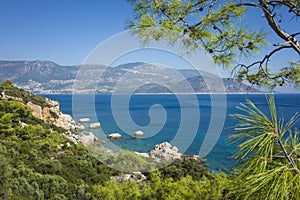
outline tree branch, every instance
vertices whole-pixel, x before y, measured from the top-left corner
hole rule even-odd
[[[300,32],[296,32],[298,33],[291,34],[291,36],[296,37],[294,36],[300,35]]]
[[[268,53],[270,54],[265,55],[263,59],[252,63],[248,65],[244,64],[239,64],[236,66],[234,68],[231,72],[231,77],[236,71],[240,72],[241,71],[245,71],[239,75],[246,76],[246,78],[252,85],[251,87],[255,84],[259,85],[261,80],[265,78],[272,80],[275,82],[281,86],[283,85],[285,81],[288,81],[288,76],[284,75],[286,74],[281,75],[277,74],[273,74],[268,71],[268,63],[270,59],[275,53],[280,51],[284,49],[293,48],[290,46],[281,46]],[[255,78],[253,78],[250,70],[248,70],[252,67],[256,67],[255,66],[259,69],[258,73],[262,75]],[[246,70],[241,70],[241,69],[245,69]]]
[[[239,6],[237,7],[242,6],[256,7],[258,8],[264,9],[266,8],[263,8],[260,4],[250,3],[239,3],[234,6]]]
[[[290,42],[291,45],[294,50],[300,55],[300,46],[297,40],[291,35],[290,35],[282,30],[276,22],[273,15],[272,16],[272,11],[270,10],[268,6],[268,2],[264,0],[259,0],[260,4],[263,9],[263,11],[267,20],[267,21],[270,26],[275,32],[279,37],[286,41]]]
[[[291,45],[296,52],[300,55],[300,46],[298,42],[295,38],[295,36],[299,34],[299,33],[292,34],[290,35],[282,30],[274,19],[274,16],[268,5],[271,5],[270,2],[266,2],[265,0],[259,0],[260,4],[250,3],[240,3],[235,5],[238,6],[247,6],[261,8],[263,11],[270,27],[273,29],[278,36],[286,41],[291,43]],[[279,6],[280,3],[285,5],[289,7],[291,11],[292,11],[298,16],[300,16],[300,12],[296,9],[295,5],[294,5],[287,1],[270,1],[273,2],[277,2]]]
[[[273,6],[275,6],[284,5],[290,9],[289,13],[290,12],[293,12],[296,16],[300,16],[300,11],[295,8],[297,8],[295,4],[294,6],[294,4],[290,2],[285,0],[281,1],[277,1],[276,0],[272,1],[269,1],[269,4]]]
[[[247,66],[245,65],[239,65],[248,69],[254,66],[255,65],[259,64],[261,67],[263,64],[263,63],[267,62],[271,59],[269,58],[273,56],[272,55],[279,51],[283,49],[289,48],[293,48],[290,46],[281,46],[277,48],[270,52],[269,54],[265,55],[263,59],[259,61],[257,61]]]
[[[300,177],[300,171],[297,166],[295,162],[294,161],[287,152],[285,148],[283,143],[282,142],[278,136],[277,138],[278,142],[280,146],[280,147],[282,150],[285,156],[288,161],[292,166],[293,168]],[[277,133],[276,130],[275,132]]]

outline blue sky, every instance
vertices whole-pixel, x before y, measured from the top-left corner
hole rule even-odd
[[[132,9],[126,0],[0,0],[0,60],[50,60],[62,65],[73,65],[82,63],[91,50],[95,48],[100,43],[111,36],[125,30],[127,20],[132,17]],[[254,9],[248,13],[247,24],[250,28],[263,28],[267,31],[269,31],[263,18],[261,13]],[[284,52],[274,60],[275,66],[284,62],[287,58],[290,60],[299,60],[299,55],[288,52]],[[285,21],[286,29],[292,29],[296,30],[300,25],[300,20],[296,24]],[[278,37],[271,33],[267,36],[271,40]]]
[[[63,65],[79,64],[92,49],[99,43],[114,34],[124,31],[127,20],[132,16],[130,5],[124,0],[90,0],[86,1],[80,0],[0,0],[0,60],[51,60]]]

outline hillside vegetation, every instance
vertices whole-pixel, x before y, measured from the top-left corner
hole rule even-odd
[[[0,199],[14,199],[18,200],[23,199],[221,199],[226,196],[230,182],[224,174],[218,175],[211,174],[208,170],[199,165],[193,161],[177,161],[165,168],[159,171],[155,170],[147,174],[147,179],[141,182],[132,181],[118,182],[110,177],[116,176],[122,173],[108,167],[90,155],[85,146],[80,143],[76,145],[67,140],[63,135],[66,130],[57,127],[33,116],[30,109],[21,102],[14,98],[6,99],[0,99]],[[43,98],[17,88],[12,85],[10,80],[0,84],[1,89],[0,93],[7,92],[13,97],[22,98],[24,102],[34,102],[42,106],[47,106]],[[135,156],[128,153],[120,156]]]

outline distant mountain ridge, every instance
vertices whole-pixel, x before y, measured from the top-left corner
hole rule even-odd
[[[38,61],[0,61],[0,81],[3,82],[8,79],[11,79],[15,85],[22,88],[30,91],[34,93],[45,94],[57,94],[84,93],[89,93],[93,92],[102,93],[111,93],[118,92],[119,87],[124,87],[120,91],[124,92],[129,91],[133,91],[137,93],[167,93],[172,92],[170,88],[174,88],[181,93],[184,93],[192,91],[186,86],[186,82],[190,84],[194,93],[209,93],[207,92],[218,93],[224,92],[231,93],[259,93],[260,91],[238,82],[233,79],[223,78],[224,90],[220,90],[220,80],[217,76],[203,72],[201,76],[197,70],[189,69],[172,69],[168,68],[162,69],[152,65],[140,62],[123,64],[115,67],[109,67],[101,65],[71,66],[62,66],[50,61]],[[74,84],[78,83],[78,73],[89,73],[91,77],[86,78],[87,84],[80,88],[74,89]],[[183,78],[178,79],[178,74]],[[97,87],[90,87],[94,84]]]

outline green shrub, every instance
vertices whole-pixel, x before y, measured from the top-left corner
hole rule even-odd
[[[45,98],[40,96],[35,95],[25,90],[18,88],[13,85],[11,80],[8,80],[3,83],[0,83],[0,93],[5,92],[6,95],[13,97],[21,98],[25,104],[26,103],[31,102],[37,105],[39,105],[43,108],[44,107],[50,107]]]

